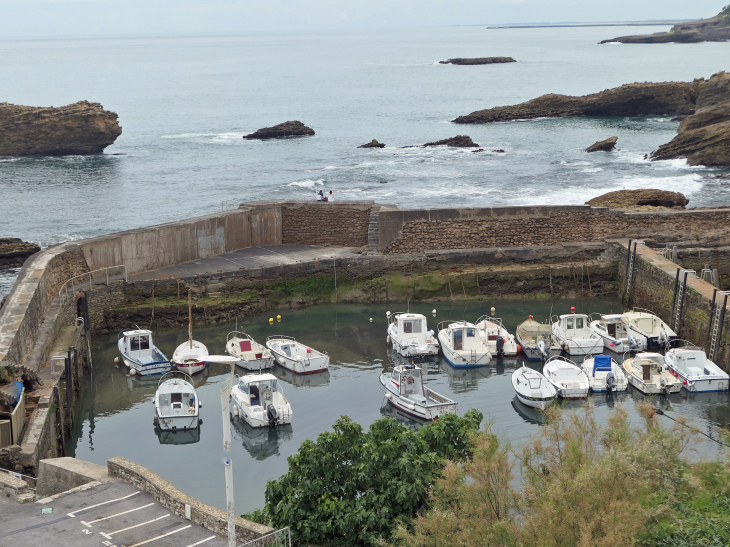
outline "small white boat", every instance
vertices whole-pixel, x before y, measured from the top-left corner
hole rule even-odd
[[[197,428],[199,424],[199,410],[202,405],[199,400],[190,375],[177,371],[170,371],[160,378],[154,400],[156,410],[155,423],[161,430],[184,430]]]
[[[621,365],[608,355],[598,355],[587,359],[583,362],[582,367],[590,383],[591,392],[622,392],[628,390],[628,381],[622,369]]]
[[[151,330],[139,329],[125,329],[118,334],[118,349],[125,365],[130,368],[130,374],[150,375],[163,374],[171,370],[171,366],[170,361],[154,344]]]
[[[666,365],[664,357],[660,354],[656,353],[639,353],[635,357],[627,359],[622,364],[628,380],[631,385],[643,393],[650,395],[659,394],[667,395],[680,392],[682,385],[681,381],[671,374]]]
[[[426,317],[421,314],[398,312],[392,314],[388,311],[386,315],[389,321],[387,341],[392,343],[394,349],[401,355],[405,357],[421,357],[439,355],[439,344],[433,332],[428,330]]]
[[[438,334],[438,340],[442,349],[444,357],[449,364],[456,368],[471,368],[489,365],[492,353],[489,347],[482,338],[477,336],[477,329],[474,324],[464,321],[443,321],[437,326]]]
[[[517,343],[514,336],[504,328],[502,319],[488,316],[482,316],[476,322],[476,326],[478,330],[478,334],[483,343],[489,347],[492,355],[500,357],[511,357],[516,356],[518,352]]]
[[[601,315],[598,320],[591,321],[590,328],[603,339],[605,349],[619,353],[631,351],[643,351],[655,349],[663,349],[668,343],[676,338],[676,334],[659,318],[653,313],[635,308],[634,310],[620,314],[613,314]]]
[[[557,356],[548,360],[543,367],[543,373],[546,378],[553,386],[560,397],[566,399],[577,399],[587,397],[590,388],[590,384],[587,376],[583,370],[575,363],[561,356]]]
[[[671,349],[665,354],[665,362],[667,366],[682,383],[683,388],[691,392],[706,392],[727,391],[730,383],[730,376],[717,365],[709,359],[702,349],[692,346],[685,346]]]
[[[567,353],[574,356],[598,354],[602,353],[604,345],[602,339],[589,327],[590,319],[588,315],[571,313],[559,316],[558,320],[553,322],[552,331],[555,340],[562,349]]]
[[[551,324],[539,323],[530,315],[527,320],[522,323],[517,327],[515,335],[516,341],[520,346],[522,351],[529,360],[545,360],[549,358],[560,354],[562,350],[558,343],[554,341]]]
[[[392,406],[405,413],[423,420],[433,421],[443,414],[456,413],[457,409],[456,402],[424,386],[421,368],[414,364],[396,365],[391,373],[384,372],[379,378],[381,384],[385,390],[385,397]]]
[[[298,374],[312,374],[324,371],[328,369],[329,357],[327,353],[318,351],[297,341],[292,337],[281,335],[276,335],[267,337],[266,346],[273,355],[275,360],[278,364],[291,371]]]
[[[175,349],[171,361],[172,365],[182,372],[191,375],[201,371],[207,366],[206,359],[209,354],[208,349],[203,343],[193,340],[192,335],[192,318],[191,291],[189,290],[188,298],[189,302],[189,339]]]
[[[557,398],[557,392],[550,382],[540,372],[524,366],[514,371],[512,375],[512,384],[515,391],[520,402],[530,407],[544,410]]]
[[[265,346],[257,342],[248,334],[238,331],[233,331],[228,334],[226,344],[226,350],[229,355],[237,359],[236,365],[250,371],[259,371],[272,368],[274,364],[274,358],[272,352]]]
[[[273,374],[265,373],[261,374],[249,374],[238,378],[238,383],[232,387],[230,397],[231,401],[230,410],[233,416],[239,417],[253,428],[272,427],[291,423],[293,414],[290,404],[284,395],[279,381]]]

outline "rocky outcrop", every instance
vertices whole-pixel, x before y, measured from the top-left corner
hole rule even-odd
[[[107,146],[111,145],[122,132],[116,113],[104,110],[101,104],[81,101],[62,107],[32,107],[0,102],[0,156],[55,155],[84,155],[101,153]]]
[[[375,139],[374,138],[371,142],[358,146],[358,148],[383,148],[386,146],[384,143],[380,143]]]
[[[657,207],[679,209],[683,209],[690,202],[684,195],[678,192],[674,192],[655,189],[638,189],[636,190],[625,190],[613,191],[590,200],[585,204],[596,207],[608,207],[620,209],[643,207]]]
[[[709,41],[730,41],[730,5],[728,5],[716,16],[712,18],[680,23],[672,27],[669,32],[665,32],[643,35],[624,36],[601,41],[601,44],[614,42],[627,43],[667,43],[671,42],[684,43],[693,43]]]
[[[633,83],[583,96],[571,96],[555,94],[548,94],[515,106],[502,106],[473,112],[468,115],[455,118],[454,123],[486,123],[546,117],[622,116],[649,115],[685,115],[694,113],[699,83],[695,82]]]
[[[33,254],[40,251],[40,247],[33,243],[25,242],[18,238],[0,238],[0,269],[2,269],[22,266],[26,259]]]
[[[602,141],[599,141],[588,147],[585,151],[589,153],[599,151],[612,151],[615,147],[618,138],[616,135]]]
[[[288,121],[272,127],[263,128],[258,130],[253,133],[243,136],[244,139],[266,139],[296,136],[306,136],[315,135],[315,131],[299,121]]]
[[[697,98],[695,112],[681,121],[678,130],[678,135],[670,142],[661,146],[651,155],[651,159],[656,160],[679,158],[687,158],[689,165],[722,166],[730,166],[730,73],[719,72],[701,85]]]
[[[466,135],[459,135],[454,137],[424,144],[423,147],[438,146],[461,147],[472,147],[477,148],[480,146],[476,143],[474,143],[470,137]]]
[[[482,58],[455,58],[444,61],[440,61],[439,64],[468,65],[484,65],[488,64],[511,63],[517,61],[511,57],[484,57]]]

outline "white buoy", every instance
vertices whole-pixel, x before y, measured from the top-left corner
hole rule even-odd
[[[495,307],[491,307],[491,311],[490,309],[492,315],[493,315],[497,312],[496,311]]]
[[[136,375],[137,372],[136,369],[132,368],[130,370],[130,375],[132,376]]]
[[[117,364],[118,364],[120,360],[119,357],[115,357],[114,359],[114,363]]]
[[[386,311],[386,317],[389,318],[390,318],[391,314],[391,312],[390,311]]]
[[[373,318],[371,318],[373,317],[369,318],[369,322],[373,323],[371,322],[373,322]]]
[[[437,314],[437,310],[435,309],[432,310],[432,314],[435,318]]]

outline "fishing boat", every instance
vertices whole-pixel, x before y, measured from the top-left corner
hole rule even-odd
[[[578,399],[587,397],[590,387],[589,379],[583,370],[575,363],[561,356],[557,356],[548,360],[543,367],[543,373],[546,378],[553,386],[560,397],[566,399]]]
[[[444,321],[438,324],[437,328],[438,334],[438,340],[442,349],[444,357],[449,364],[456,368],[471,368],[489,365],[492,353],[483,338],[477,336],[477,330],[476,325],[463,321]]]
[[[512,357],[516,356],[519,350],[515,337],[504,328],[502,319],[485,315],[479,318],[476,322],[479,337],[483,344],[489,347],[492,355],[499,357]]]
[[[389,403],[399,410],[419,419],[430,421],[436,420],[439,416],[449,413],[456,413],[457,409],[456,402],[430,389],[423,384],[422,369],[414,364],[396,365],[391,373],[385,372],[379,376],[379,380],[385,391],[385,397]]]
[[[208,349],[203,343],[193,340],[192,333],[192,315],[191,292],[190,289],[188,293],[189,315],[189,336],[188,340],[176,348],[171,359],[171,363],[179,370],[190,375],[194,374],[203,370],[207,366],[206,359],[209,354]]]
[[[551,325],[544,323],[539,323],[533,319],[533,315],[529,315],[527,320],[522,323],[517,327],[515,335],[516,341],[528,360],[545,360],[556,355],[560,354],[562,350],[559,344],[553,338]]]
[[[328,369],[329,359],[327,352],[320,352],[297,341],[292,337],[281,335],[275,335],[267,337],[266,346],[272,353],[276,362],[283,367],[297,374],[311,374],[321,372]]]
[[[664,357],[659,353],[638,353],[635,357],[627,359],[622,364],[628,380],[631,385],[643,393],[650,395],[659,394],[667,395],[680,392],[682,386],[682,382],[670,373],[666,365]]]
[[[290,404],[284,395],[279,380],[272,373],[263,373],[261,374],[248,374],[244,376],[238,377],[238,383],[231,388],[230,401],[230,410],[234,417],[239,417],[253,428],[274,427],[281,425],[291,424],[293,414]]]
[[[634,307],[634,310],[620,314],[614,314],[600,315],[599,319],[591,321],[590,329],[603,339],[605,349],[619,353],[631,351],[645,351],[655,349],[662,349],[670,342],[676,339],[676,334],[661,319],[651,312]]]
[[[557,393],[555,389],[542,373],[527,367],[523,366],[512,373],[512,384],[515,391],[520,402],[529,407],[545,410],[557,397]]]
[[[177,371],[171,371],[162,376],[159,381],[157,390],[154,397],[154,402],[156,410],[155,423],[160,430],[184,430],[197,428],[199,424],[199,411],[201,404],[191,378],[188,374]]]
[[[707,358],[706,354],[702,349],[690,345],[671,349],[665,354],[665,362],[670,371],[682,382],[682,387],[691,392],[704,392],[727,391],[730,383],[730,376],[717,365]]]
[[[387,340],[399,354],[405,357],[421,357],[439,355],[439,344],[433,332],[428,330],[426,317],[421,314],[398,312],[392,314],[389,310],[386,315],[389,321]]]
[[[603,353],[603,340],[589,326],[590,320],[589,316],[582,314],[578,314],[574,313],[559,316],[552,326],[552,331],[554,339],[563,350],[570,355],[575,356],[598,354]]]
[[[598,355],[587,359],[582,363],[582,368],[590,383],[591,392],[622,392],[628,390],[628,381],[622,369],[621,365],[608,355]]]
[[[240,331],[234,330],[227,335],[226,350],[229,355],[236,358],[236,365],[250,371],[262,371],[273,367],[274,363],[274,358],[272,352],[265,346],[257,342],[249,335]]]
[[[163,374],[171,370],[171,366],[170,361],[154,344],[151,330],[138,329],[124,329],[118,335],[118,349],[124,363],[130,370],[130,374],[150,375]]]

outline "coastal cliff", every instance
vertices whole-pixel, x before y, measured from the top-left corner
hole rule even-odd
[[[22,266],[25,260],[32,255],[40,251],[40,247],[37,244],[23,241],[18,238],[0,238],[0,270],[6,268],[18,267]]]
[[[617,42],[624,43],[669,43],[673,42],[680,43],[693,43],[711,41],[730,41],[730,5],[728,5],[715,17],[680,23],[672,27],[669,32],[664,32],[645,35],[633,35],[614,38],[601,41],[600,44]]]
[[[63,107],[32,107],[0,102],[0,156],[55,155],[85,155],[101,153],[107,146],[111,145],[122,132],[116,113],[104,110],[101,104],[84,101],[80,101]]]

